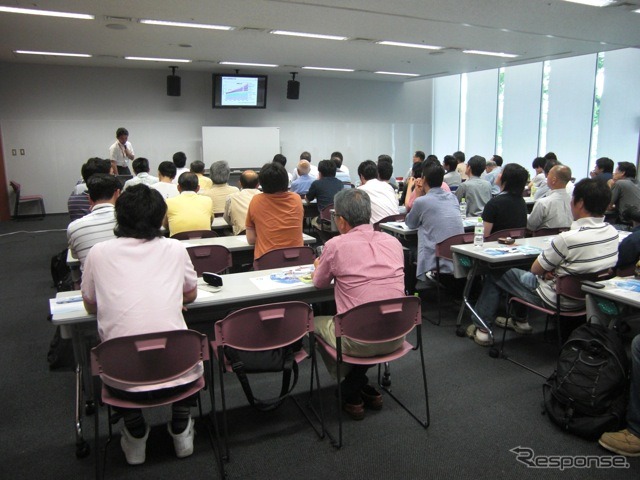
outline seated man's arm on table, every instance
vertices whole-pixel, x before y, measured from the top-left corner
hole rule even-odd
[[[83,303],[86,310],[89,314],[97,314],[97,304],[95,286],[93,275],[93,265],[91,249],[85,260],[81,289]]]
[[[182,304],[184,305],[193,302],[197,297],[197,274],[188,253],[187,249],[185,247],[184,252],[185,268],[183,294]]]
[[[246,233],[247,243],[250,245],[255,245],[256,239],[257,237],[256,232],[254,227],[247,226],[246,229]]]
[[[535,203],[531,213],[528,217],[527,222],[527,229],[531,231],[535,231],[539,229],[543,221],[544,216],[543,205],[539,203]]]
[[[420,227],[421,223],[421,208],[412,208],[407,214],[405,218],[405,223],[409,229],[416,229]]]
[[[231,207],[231,196],[227,196],[225,203],[225,207],[223,215],[223,219],[230,225],[231,225],[231,217],[230,213]]]
[[[560,235],[553,238],[550,244],[538,257],[533,264],[530,271],[537,276],[543,276],[548,279],[549,276],[553,274],[557,267],[561,265],[569,252],[563,237]]]
[[[325,288],[330,285],[334,278],[332,271],[333,252],[331,246],[325,245],[321,256],[314,261],[314,265],[315,269],[312,275],[313,284],[318,288]]]
[[[311,202],[316,199],[317,194],[316,189],[316,184],[317,180],[313,182],[312,182],[307,192],[305,197],[307,202]]]

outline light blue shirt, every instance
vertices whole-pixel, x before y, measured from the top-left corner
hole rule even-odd
[[[311,176],[309,174],[300,176],[293,181],[292,181],[290,190],[295,193],[297,193],[300,195],[306,195],[311,185],[316,179]]]
[[[417,275],[418,279],[424,279],[424,275],[428,272],[436,269],[436,257],[435,252],[436,244],[452,236],[464,233],[464,228],[460,214],[459,204],[455,195],[440,188],[433,188],[425,195],[417,198],[414,202],[412,207],[405,220],[408,228],[418,228],[418,250]],[[453,273],[453,266],[450,260],[444,260],[440,262],[440,273]]]

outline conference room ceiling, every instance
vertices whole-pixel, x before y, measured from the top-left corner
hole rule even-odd
[[[243,73],[299,73],[298,80],[313,76],[363,80],[406,81],[412,77],[381,75],[378,71],[415,74],[420,78],[430,78],[631,47],[640,47],[640,12],[640,0],[625,0],[603,9],[556,0],[188,0],[70,0],[14,1],[0,0],[0,5],[5,6],[90,14],[95,15],[95,20],[56,18],[0,12],[0,62],[118,68],[148,68],[170,73],[168,63],[125,60],[124,56],[187,59],[192,63],[175,63],[180,70],[231,73],[237,68]],[[231,32],[141,24],[140,19],[161,20],[232,26]],[[345,36],[349,39],[341,41],[275,35],[268,32],[276,30]],[[91,54],[90,59],[18,54],[16,50]],[[375,44],[376,40],[402,42],[444,47],[438,51]],[[519,55],[513,59],[463,53],[467,49]],[[275,64],[276,68],[219,65],[221,61]],[[306,66],[354,69],[354,72],[332,72],[301,69]]]

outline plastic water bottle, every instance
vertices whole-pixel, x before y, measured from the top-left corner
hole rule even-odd
[[[484,226],[483,221],[481,217],[478,217],[476,227],[475,225],[474,232],[474,246],[477,247],[482,247],[484,242]]]
[[[460,214],[463,220],[466,218],[467,212],[467,206],[465,198],[463,197],[460,202],[459,206],[460,210]]]

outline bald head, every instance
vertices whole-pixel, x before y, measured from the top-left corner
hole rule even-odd
[[[571,170],[568,166],[562,165],[556,165],[551,168],[548,173],[547,178],[547,182],[548,186],[552,189],[564,189],[569,181],[571,180]]]
[[[305,160],[300,160],[297,166],[298,174],[301,175],[305,175],[309,174],[310,170],[310,165],[309,161]]]
[[[243,189],[253,189],[257,188],[259,181],[258,175],[255,171],[251,170],[244,170],[240,177],[240,184]]]

